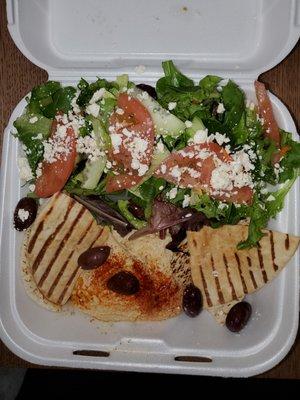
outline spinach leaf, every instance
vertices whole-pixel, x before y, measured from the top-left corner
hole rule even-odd
[[[94,82],[90,84],[85,80],[82,77],[81,79],[77,86],[80,91],[80,93],[76,101],[78,105],[79,106],[83,108],[87,105],[96,91],[102,88],[109,90],[109,89],[114,86],[106,80],[104,79],[99,78]]]
[[[218,84],[222,79],[221,77],[211,75],[207,75],[202,79],[200,80],[199,85],[204,91],[206,93],[209,95],[210,94],[214,91],[215,91]]]
[[[170,61],[166,61],[162,62],[162,66],[164,71],[165,77],[164,79],[168,85],[176,87],[187,87],[194,86],[194,82],[179,71],[175,66],[173,62],[174,61],[168,60]]]
[[[225,109],[226,109],[225,113],[225,117],[224,124],[231,129],[235,127],[239,122],[242,116],[242,114],[245,109],[245,95],[237,85],[233,81],[229,80],[226,86],[223,87],[222,96]]]
[[[60,111],[66,114],[66,113],[72,109],[72,105],[71,104],[72,100],[75,96],[76,90],[74,87],[68,86],[69,87],[64,87],[57,90],[52,96],[52,102],[48,104],[44,107],[42,111],[43,115],[44,115],[49,118],[54,118],[58,111]]]
[[[280,163],[281,171],[279,179],[279,182],[284,183],[287,179],[291,179],[293,176],[295,168],[300,168],[300,143],[293,140],[291,134],[282,130],[281,129],[282,142],[282,146],[288,146],[289,150],[282,159]]]

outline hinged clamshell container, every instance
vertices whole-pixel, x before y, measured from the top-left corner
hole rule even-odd
[[[183,72],[197,80],[207,73],[235,79],[245,91],[250,99],[254,100],[253,81],[258,75],[279,63],[291,50],[300,36],[300,0],[254,0],[246,2],[235,0],[163,0],[85,0],[8,0],[7,5],[8,27],[13,39],[23,54],[35,64],[47,70],[50,78],[74,85],[81,76],[90,80],[98,76],[113,80],[120,73],[128,73],[132,81],[154,83],[162,75],[161,61],[172,58]],[[0,335],[5,344],[20,357],[37,364],[113,370],[144,371],[241,377],[260,373],[274,366],[285,356],[295,340],[298,325],[299,303],[299,250],[278,278],[258,292],[247,297],[253,308],[253,316],[247,328],[237,335],[218,325],[208,313],[204,312],[194,320],[183,315],[161,322],[107,324],[95,321],[78,312],[53,313],[38,306],[26,295],[19,271],[20,252],[23,235],[13,229],[12,218],[17,201],[26,192],[21,187],[17,168],[18,142],[10,133],[13,122],[22,112],[26,104],[24,98],[14,110],[4,135],[0,193],[1,260],[0,279]],[[293,234],[300,234],[299,205],[300,186],[298,181],[289,194],[285,207],[277,219],[269,224],[276,230]],[[296,134],[295,126],[287,109],[275,96],[270,95],[279,126]],[[145,66],[145,73],[139,74],[139,65]]]

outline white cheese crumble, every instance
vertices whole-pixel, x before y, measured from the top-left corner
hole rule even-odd
[[[216,111],[217,111],[218,114],[221,114],[225,112],[225,108],[223,104],[224,103],[219,103]]]
[[[250,171],[254,169],[254,165],[250,161],[248,154],[241,150],[234,154],[230,154],[233,160],[229,163],[223,162],[217,158],[215,160],[216,168],[212,171],[211,180],[210,182],[213,190],[217,194],[221,194],[224,192],[229,192],[236,188],[241,188],[245,186],[252,188],[254,187]]]
[[[159,187],[159,191],[161,191],[165,188],[164,187],[163,185]]]
[[[28,211],[24,209],[19,209],[18,212],[18,218],[23,222],[27,220],[29,216],[29,211]]]
[[[77,91],[71,102],[72,109],[73,113],[77,114],[81,111],[79,106],[77,104],[77,100],[80,93],[80,91]]]
[[[157,151],[160,153],[164,152],[164,145],[161,140],[159,140],[156,146]]]
[[[112,145],[113,147],[113,151],[116,155],[117,154],[120,152],[119,147],[121,146],[122,142],[122,140],[121,135],[120,135],[117,133],[112,133],[110,136]]]
[[[36,117],[33,117],[29,119],[29,123],[33,124],[37,122],[38,121],[38,117],[34,116]]]
[[[86,112],[91,115],[95,117],[97,117],[99,113],[100,109],[100,106],[96,103],[92,103],[94,104],[89,104],[86,108]]]
[[[185,208],[189,206],[191,198],[192,197],[188,195],[184,195],[184,199],[182,205],[183,208]]]
[[[85,154],[90,161],[93,162],[97,160],[102,156],[104,156],[104,153],[100,150],[96,140],[95,139],[92,133],[92,136],[79,137],[77,141],[77,146],[76,148],[78,153],[83,154]]]
[[[267,199],[265,200],[269,202],[276,200],[274,199],[276,198],[272,195],[269,195]]]
[[[104,88],[100,88],[102,89],[97,90],[93,95],[89,102],[89,104],[93,104],[97,102],[101,99],[102,99],[103,96],[105,92],[105,89]]]
[[[192,140],[190,140],[196,144],[198,144],[203,143],[207,141],[208,134],[208,130],[206,129],[204,130],[197,130]]]
[[[168,105],[168,110],[172,111],[173,110],[176,108],[177,104],[177,102],[169,102]]]
[[[134,70],[137,74],[142,74],[146,71],[146,67],[143,65],[139,65],[135,67]]]
[[[176,197],[178,190],[176,187],[174,188],[173,188],[168,192],[168,196],[170,199],[174,199]]]
[[[30,192],[34,192],[35,190],[35,185],[34,184],[30,184],[29,187],[28,186]]]
[[[26,157],[19,157],[18,160],[18,164],[20,179],[26,181],[26,182],[32,179],[33,179],[33,175],[27,159]]]
[[[214,137],[212,138],[216,140],[216,141],[220,146],[224,144],[224,143],[228,143],[230,140],[229,138],[224,135],[219,133],[220,132],[216,132],[214,135],[210,135]]]
[[[124,110],[120,108],[117,108],[116,111],[117,114],[122,115],[124,114]]]

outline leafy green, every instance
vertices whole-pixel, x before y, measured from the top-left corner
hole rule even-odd
[[[141,185],[136,188],[130,190],[130,195],[134,195],[133,200],[139,205],[144,208],[145,212],[146,219],[150,218],[152,207],[153,202],[156,197],[161,193],[163,189],[166,185],[166,181],[164,179],[160,178],[151,177]]]
[[[166,61],[162,62],[162,66],[165,74],[165,79],[167,84],[171,86],[178,87],[189,87],[194,85],[194,81],[190,79],[181,73],[175,66],[173,62],[169,60],[170,61]]]
[[[221,77],[211,75],[207,75],[202,79],[200,80],[199,85],[204,91],[208,96],[213,92],[214,92],[217,86],[222,79]]]
[[[279,182],[284,182],[288,179],[291,179],[293,176],[293,172],[295,168],[300,168],[300,143],[293,140],[291,134],[282,130],[281,132],[282,140],[282,146],[288,146],[289,150],[280,162],[280,166],[283,171],[280,173]]]
[[[71,102],[75,95],[76,91],[74,87],[69,86],[65,87],[61,87],[60,82],[49,81],[42,85],[35,87],[32,91],[31,96],[29,100],[28,107],[29,112],[35,114],[41,114],[48,118],[52,118],[53,119],[58,111],[63,111],[61,112],[66,113],[72,109]]]
[[[118,200],[118,207],[120,212],[123,216],[134,228],[139,229],[146,227],[146,222],[141,220],[137,218],[130,212],[128,208],[129,202],[128,200]]]
[[[254,201],[251,207],[249,208],[250,212],[249,211],[250,222],[247,240],[238,244],[238,249],[243,249],[255,246],[257,243],[264,235],[262,231],[266,226],[270,218],[275,218],[278,213],[283,209],[284,205],[284,201],[286,196],[293,185],[299,174],[299,170],[294,170],[293,175],[291,179],[286,181],[276,192],[269,193],[265,196],[263,200],[258,198],[258,196],[254,196]],[[272,199],[271,201],[268,201],[268,197],[271,195]]]
[[[54,93],[52,97],[52,102],[46,105],[42,110],[43,115],[44,115],[49,118],[54,118],[58,111],[60,111],[64,113],[66,113],[72,109],[72,107],[71,103],[73,98],[74,98],[76,91],[76,89],[72,87],[68,86],[68,87],[61,88]]]
[[[216,89],[217,84],[221,78],[209,76],[200,81],[199,85],[195,85],[193,81],[181,73],[174,65],[172,61],[165,61],[163,65],[165,76],[158,80],[156,87],[159,102],[164,108],[168,109],[168,104],[171,102],[176,102],[176,108],[171,112],[182,120],[190,120],[197,113],[199,118],[210,115],[210,108],[212,107],[214,100],[220,98],[220,94]]]
[[[245,109],[245,95],[238,86],[233,81],[229,80],[227,84],[223,87],[222,96],[223,102],[225,109],[225,118],[224,122],[228,128],[232,129],[238,124],[242,116],[242,114]]]
[[[35,174],[36,169],[38,164],[43,157],[43,140],[49,136],[51,128],[52,122],[51,120],[41,115],[34,115],[26,111],[23,115],[16,119],[14,125],[17,130],[16,137],[26,146],[25,153],[26,155],[33,174]],[[37,121],[33,123],[30,123],[30,118],[37,117]]]
[[[80,93],[76,101],[78,105],[79,106],[83,108],[87,105],[96,91],[102,88],[104,88],[108,90],[114,86],[106,80],[104,79],[99,78],[94,82],[90,84],[85,80],[82,77],[81,79],[77,86],[80,91]]]

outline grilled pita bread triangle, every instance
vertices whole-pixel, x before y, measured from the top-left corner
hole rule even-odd
[[[276,277],[289,261],[295,252],[299,244],[299,237],[268,230],[264,231],[265,235],[260,241],[258,247],[238,251],[236,247],[241,240],[247,239],[248,227],[240,225],[228,226],[215,229],[205,226],[198,232],[188,232],[188,242],[191,258],[191,268],[193,283],[202,290],[204,308],[218,307],[243,298],[245,294],[251,293],[259,289]]]
[[[172,255],[171,251],[165,249],[166,241],[162,241],[155,235],[150,235],[131,241],[126,240],[113,231],[110,235],[106,243],[111,248],[109,257],[105,263],[97,269],[86,271],[82,271],[74,287],[71,299],[73,305],[91,316],[100,320],[113,322],[120,321],[136,321],[161,320],[173,317],[181,312],[182,288],[172,272],[170,260]],[[123,295],[108,289],[107,282],[111,277],[122,270],[132,273],[139,281],[140,289],[135,295]]]
[[[98,245],[103,244],[108,236],[108,228],[104,228],[98,225],[92,215],[87,209],[70,197],[62,193],[56,193],[49,200],[41,210],[24,241],[22,260],[22,265],[23,277],[26,282],[27,291],[31,291],[31,297],[35,293],[34,299],[44,305],[48,303],[48,308],[56,308],[65,304],[68,300],[71,294],[73,287],[80,272],[77,263],[79,255],[93,245],[97,240]],[[29,283],[31,275],[33,282]]]

